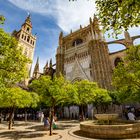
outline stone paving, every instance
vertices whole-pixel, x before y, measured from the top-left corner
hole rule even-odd
[[[58,128],[54,130],[53,131],[53,135],[51,136],[49,136],[49,131],[44,130],[43,123],[35,122],[28,122],[26,123],[21,121],[19,122],[15,122],[15,124],[12,129],[13,130],[8,130],[7,122],[2,122],[4,123],[0,124],[0,140],[30,140],[28,139],[35,140],[95,140],[95,139],[78,136],[73,133],[74,132],[79,130],[79,122],[72,120],[70,121],[58,121],[57,124]],[[136,139],[139,140],[140,140],[140,139]]]

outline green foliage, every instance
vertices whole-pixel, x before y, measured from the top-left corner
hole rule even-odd
[[[15,107],[13,108],[19,107],[17,108],[32,107],[30,106],[34,107],[36,106],[39,98],[37,94],[32,92],[28,92],[18,87],[15,87],[11,88],[3,88],[3,91],[0,92],[0,107],[9,107],[7,108]]]
[[[64,104],[64,103],[69,101],[69,94],[73,92],[71,91],[74,91],[72,87],[69,82],[68,82],[61,76],[57,78],[58,77],[54,77],[52,81],[51,78],[52,77],[42,76],[37,80],[35,80],[31,83],[30,87],[31,89],[39,94],[42,102],[43,102],[48,106],[50,107],[62,104]]]
[[[22,54],[22,51],[20,47],[18,47],[18,43],[17,43],[16,39],[7,33],[5,33],[1,28],[0,31],[0,82],[4,83],[7,87],[13,86],[14,84],[22,80],[27,77],[27,63],[31,62]]]
[[[0,24],[4,24],[5,18],[4,16],[0,15]]]
[[[94,98],[93,103],[95,106],[106,105],[110,104],[112,101],[112,99],[109,95],[107,90],[103,89],[96,89],[95,93],[96,95]]]
[[[113,79],[113,83],[114,87],[122,94],[119,94],[120,100],[123,102],[140,102],[140,45],[136,46],[133,46],[127,50],[126,54],[126,58],[124,60],[124,64],[120,63],[118,67],[114,70]]]
[[[120,105],[122,102],[119,97],[120,96],[119,93],[120,95],[119,91],[114,90],[112,91],[107,91],[110,93],[108,93],[112,100],[112,103],[118,105]]]
[[[73,94],[71,93],[75,91],[74,90],[71,84],[67,81],[62,76],[58,77],[53,77],[53,79],[49,76],[42,76],[38,79],[33,81],[29,87],[34,91],[40,95],[40,100],[44,103],[49,107],[50,107],[50,135],[52,135],[52,125],[54,112],[54,108],[55,106],[65,104],[67,101],[67,104],[70,100],[69,97],[71,96],[68,96]]]
[[[75,98],[75,103],[79,105],[87,105],[87,104],[92,102],[94,99],[96,95],[95,92],[96,89],[98,88],[96,83],[88,81],[89,80],[81,80],[83,81],[78,81],[74,83],[76,89]]]
[[[100,19],[102,26],[103,24],[104,29],[107,30],[113,29],[113,32],[114,30],[117,35],[118,33],[119,35],[120,31],[128,30],[129,27],[137,26],[140,25],[140,1],[138,0],[96,0],[96,5],[98,13],[99,21]]]

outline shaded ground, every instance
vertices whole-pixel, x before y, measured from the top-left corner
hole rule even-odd
[[[57,124],[58,128],[54,130],[53,131],[53,135],[51,136],[49,136],[49,131],[44,130],[43,123],[35,122],[30,122],[26,123],[21,121],[15,122],[15,124],[12,130],[8,130],[7,122],[2,122],[4,123],[0,124],[0,140],[30,140],[28,139],[35,140],[96,140],[92,138],[87,138],[88,136],[88,134],[85,134],[81,133],[79,126],[79,122],[70,120],[72,121],[58,121]],[[140,140],[140,139],[134,139],[136,140]],[[133,139],[128,139],[131,140]]]
[[[79,122],[75,121],[63,121],[57,122],[58,129],[53,130],[53,136],[49,136],[49,131],[45,130],[43,126],[43,123],[35,122],[28,122],[26,123],[22,121],[15,121],[15,123],[12,129],[10,130],[8,130],[8,126],[7,122],[2,122],[4,123],[0,124],[0,140],[23,140],[27,139],[26,140],[30,139],[35,140],[47,140],[45,139],[52,140],[57,140],[61,139],[68,140],[76,140],[72,138],[69,138],[73,136],[68,135],[68,131],[78,126],[79,124]]]

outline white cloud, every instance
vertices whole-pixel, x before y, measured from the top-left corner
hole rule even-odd
[[[89,17],[92,17],[95,12],[95,2],[92,0],[89,1],[85,0],[81,0],[74,2],[69,2],[69,0],[8,0],[12,3],[18,7],[27,11],[27,12],[29,11],[42,14],[43,15],[49,15],[54,17],[52,18],[55,18],[58,25],[63,31],[68,32],[72,29],[76,29],[79,28],[80,24],[85,26],[86,25],[89,23]]]

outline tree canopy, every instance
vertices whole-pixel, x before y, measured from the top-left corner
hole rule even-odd
[[[105,29],[106,30],[114,29],[112,30],[115,31],[116,34],[119,34],[121,30],[122,31],[127,30],[131,27],[140,25],[140,1],[138,0],[96,0],[97,14],[101,23]]]
[[[114,71],[113,78],[113,84],[116,89],[117,90],[119,91],[118,95],[119,95],[121,102],[140,102],[140,45],[136,46],[133,46],[129,48],[126,52],[126,56],[124,60],[124,63],[120,63]]]
[[[39,79],[35,80],[31,83],[29,87],[34,91],[38,93],[40,95],[41,99],[41,101],[45,103],[48,107],[54,107],[54,106],[62,104],[69,100],[68,91],[69,93],[74,91],[74,90],[68,81],[65,80],[64,77],[61,76],[57,78],[58,77],[54,77],[53,80],[52,80],[50,76],[41,76]]]
[[[18,46],[18,43],[16,39],[9,34],[4,31],[4,30],[0,28],[0,107],[4,107],[10,108],[9,121],[9,129],[11,128],[12,124],[12,120],[15,108],[22,108],[32,106],[36,106],[39,99],[37,94],[28,92],[18,87],[16,87],[17,83],[18,83],[26,78],[27,78],[27,63],[31,62],[30,61],[27,57],[22,54],[22,48]],[[3,24],[5,19],[3,16],[0,16],[0,24]]]
[[[107,90],[105,89],[99,89],[101,88],[95,90],[96,97],[95,95],[93,102],[93,104],[96,108],[98,113],[98,108],[97,110],[98,106],[101,106],[105,108],[106,110],[106,106],[110,104],[111,104],[112,100],[112,99]]]
[[[29,85],[30,89],[34,91],[40,95],[40,100],[45,103],[49,108],[50,106],[50,119],[51,117],[50,124],[50,135],[52,135],[52,124],[54,113],[54,107],[58,106],[56,105],[61,105],[69,102],[70,100],[69,95],[73,95],[72,93],[76,92],[69,82],[64,79],[65,78],[61,76],[59,77],[54,76],[53,80],[50,76],[42,76],[38,79],[33,81],[32,82],[30,86]]]
[[[73,96],[75,100],[75,104],[79,105],[81,108],[81,116],[82,118],[80,119],[84,119],[83,106],[88,105],[86,104],[91,104],[93,103],[96,107],[101,105],[105,105],[111,103],[112,100],[107,91],[108,90],[103,89],[98,87],[97,83],[86,80],[81,80],[83,81],[78,81],[73,84],[75,86],[76,92],[74,93],[75,95]]]
[[[4,87],[3,92],[0,93],[0,107],[9,107],[9,108],[13,107],[17,108],[16,107],[20,108],[29,107],[33,106],[31,107],[33,107],[37,106],[37,102],[39,101],[38,95],[35,93],[31,92],[27,92],[27,91],[22,89],[18,87],[13,87],[11,88],[5,88]]]
[[[22,49],[19,47],[18,46],[17,40],[9,34],[7,33],[2,29],[0,29],[0,82],[5,84],[5,86],[11,86],[24,79],[27,78],[27,63],[31,62],[22,54]]]
[[[32,107],[36,107],[38,102],[39,102],[39,98],[37,94],[32,92],[28,92],[18,87],[13,87],[7,88],[3,87],[1,91],[0,89],[0,107],[4,108],[8,108],[10,109],[9,116],[9,129],[11,129],[12,125],[12,121],[14,112],[16,108]]]
[[[95,82],[91,82],[87,80],[83,80],[81,81],[77,81],[74,83],[76,90],[76,98],[75,103],[79,105],[87,105],[87,104],[92,102],[94,99],[94,98],[96,95],[95,91],[98,87],[96,83]]]
[[[4,24],[5,18],[4,16],[0,15],[0,24]]]

